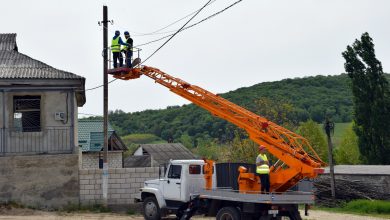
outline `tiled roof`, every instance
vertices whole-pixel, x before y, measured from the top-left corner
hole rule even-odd
[[[160,164],[168,163],[170,159],[195,159],[197,158],[194,154],[181,144],[179,143],[168,143],[166,144],[141,144],[140,147],[142,147],[143,151],[147,152],[150,156],[151,155],[153,160]]]
[[[335,167],[334,165],[334,170],[335,174],[341,174],[362,175],[390,175],[390,165],[336,165]],[[329,167],[325,167],[325,174],[329,174]]]
[[[16,39],[16,34],[0,34],[0,50],[17,50]]]
[[[78,137],[79,143],[82,147],[82,152],[95,151],[100,151],[103,145],[104,140],[103,125],[103,120],[79,120],[78,123]],[[114,130],[110,124],[108,124],[108,136],[111,136],[113,134]]]
[[[0,34],[0,78],[3,79],[84,79],[85,78],[72,73],[56,69],[44,63],[34,59],[17,51],[16,40],[16,34]]]

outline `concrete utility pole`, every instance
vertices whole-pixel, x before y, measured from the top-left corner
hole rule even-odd
[[[104,135],[104,144],[103,163],[102,182],[103,206],[107,206],[108,183],[108,73],[107,75],[108,69],[108,28],[107,23],[110,22],[107,18],[107,6],[103,6],[103,21],[101,22],[103,25],[103,77],[104,103],[103,107],[104,121],[103,129]]]
[[[331,134],[334,130],[334,123],[332,122],[327,118],[326,119],[324,127],[327,135],[328,149],[329,167],[330,173],[330,177],[331,195],[334,200],[336,196],[335,191],[335,181],[334,172],[333,153],[333,147],[331,139]]]

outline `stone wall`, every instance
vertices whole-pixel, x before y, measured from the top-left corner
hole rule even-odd
[[[367,175],[347,174],[335,174],[336,185],[338,180],[340,181],[345,180],[351,182],[351,184],[356,183],[360,183],[364,185],[367,185],[367,188],[369,188],[373,191],[377,192],[380,194],[386,195],[390,195],[390,174],[388,175]],[[317,178],[320,180],[327,180],[331,177],[330,176],[329,174],[322,174]]]
[[[340,200],[344,200],[348,201],[354,199],[368,199],[366,198],[381,200],[390,200],[390,175],[374,175],[365,174],[367,175],[355,174],[335,174],[336,198]],[[321,203],[322,201],[327,202],[327,199],[331,198],[330,191],[330,174],[320,174],[314,181],[314,185],[316,189],[316,198],[318,199],[318,203]]]
[[[85,152],[87,153],[82,153],[82,169],[98,169],[99,167],[99,152]],[[108,152],[108,158],[109,168],[122,168],[123,166],[123,156],[122,151],[112,151]],[[103,157],[103,155],[101,152],[101,157]]]
[[[79,204],[79,167],[77,154],[63,154],[59,155],[46,155],[24,156],[0,157],[0,202],[8,202],[13,201],[27,206],[46,209],[59,208],[69,205]]]
[[[137,195],[145,180],[154,179],[158,178],[158,167],[145,167],[141,168],[131,168],[109,169],[108,194],[108,205],[115,205],[132,204],[136,195]],[[102,204],[102,169],[84,169],[80,171],[80,201],[82,205]]]

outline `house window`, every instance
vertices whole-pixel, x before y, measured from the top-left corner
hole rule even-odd
[[[13,96],[13,111],[14,115],[13,119],[14,127],[17,131],[28,132],[37,132],[41,131],[40,110],[40,96]]]
[[[180,179],[181,177],[181,172],[182,166],[180,165],[171,165],[168,173],[168,178],[175,179]]]

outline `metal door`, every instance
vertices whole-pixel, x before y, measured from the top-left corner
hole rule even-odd
[[[170,165],[166,179],[163,181],[164,187],[163,193],[166,200],[174,200],[179,201],[181,198],[181,184],[182,170],[182,166],[180,165]]]

